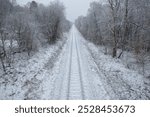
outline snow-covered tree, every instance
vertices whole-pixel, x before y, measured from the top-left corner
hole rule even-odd
[[[148,0],[105,0],[105,1],[104,5],[99,2],[95,2],[91,3],[88,13],[86,17],[79,17],[76,21],[76,25],[81,33],[89,40],[96,44],[98,43],[107,47],[112,48],[112,56],[114,57],[118,57],[120,58],[123,53],[123,51],[134,51],[137,53],[143,52],[144,49],[146,52],[150,52],[150,38],[149,40],[150,32],[149,33],[150,25],[150,1]],[[118,54],[117,50],[121,48],[122,52]]]
[[[27,52],[30,57],[31,52],[34,52],[44,44],[46,44],[46,38],[48,41],[48,43],[52,44],[56,42],[62,35],[64,31],[69,31],[71,25],[70,21],[67,20],[65,16],[65,8],[62,3],[61,3],[57,1],[51,2],[49,6],[45,6],[34,1],[27,3],[24,7],[17,5],[16,1],[14,0],[0,0],[0,58],[3,69],[6,71],[5,66],[6,68],[6,63],[10,66],[11,63],[13,59],[14,54],[17,53]],[[17,48],[14,49],[13,45],[15,45],[12,43],[16,43],[17,47]]]

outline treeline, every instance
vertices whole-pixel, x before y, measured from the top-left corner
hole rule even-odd
[[[37,50],[42,46],[48,44],[46,43],[53,44],[61,37],[63,33],[69,30],[71,26],[71,23],[66,19],[65,14],[65,8],[63,4],[57,1],[55,1],[51,2],[49,6],[45,6],[34,1],[28,3],[24,6],[17,5],[16,0],[0,0],[0,58],[3,69],[6,72],[5,67],[9,65],[10,66],[14,55],[15,53],[19,53],[26,52],[30,57],[30,53]]]
[[[112,51],[112,56],[114,57],[118,57],[118,58],[122,55],[123,51],[133,51],[137,54],[143,53],[143,55],[145,54],[149,54],[150,52],[150,0],[105,0],[104,3],[96,2],[91,3],[88,12],[87,16],[80,16],[76,21],[76,25],[79,30],[86,39],[98,45],[102,45],[106,47],[111,47]],[[122,50],[121,54],[117,52],[118,49]]]

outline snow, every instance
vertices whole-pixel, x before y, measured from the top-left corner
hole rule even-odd
[[[50,59],[54,59],[57,57],[65,41],[65,37],[63,40],[56,43],[55,45],[42,48],[39,49],[39,52],[38,52],[30,58],[29,59],[26,55],[25,57],[25,53],[15,55],[15,59],[13,64],[13,68],[10,69],[8,74],[0,76],[0,99],[29,99],[31,98],[36,99],[35,95],[34,97],[28,96],[32,91],[30,90],[34,90],[39,89],[39,85],[42,81],[41,78],[40,78],[36,76],[43,75],[44,75],[44,66],[48,64]],[[50,63],[52,66],[54,60],[51,60],[51,63]]]
[[[91,53],[92,56],[94,60],[98,67],[100,73],[104,74],[104,76],[102,76],[107,78],[103,78],[107,84],[108,86],[109,84],[116,94],[114,95],[121,93],[123,93],[117,97],[115,98],[122,99],[150,99],[150,93],[146,93],[147,91],[145,93],[145,89],[150,90],[150,86],[148,84],[150,83],[143,75],[139,74],[139,72],[138,71],[127,68],[123,60],[117,59],[112,58],[110,55],[105,55],[102,47],[98,47],[90,42],[84,41],[84,42]],[[145,85],[146,84],[148,85]],[[127,93],[129,94],[126,94]]]
[[[86,48],[81,41],[81,37],[79,32],[78,31],[75,26],[73,26],[68,37],[69,38],[67,42],[66,47],[64,48],[62,56],[59,58],[62,58],[58,64],[57,75],[55,73],[55,78],[53,79],[56,79],[54,84],[53,89],[51,89],[52,95],[53,93],[52,99],[60,99],[77,100],[86,99],[84,100],[91,99],[110,99],[109,96],[105,90],[102,84],[100,87],[98,83],[99,76],[92,71],[91,68],[91,64],[93,64],[90,58],[89,59],[90,55]]]
[[[4,41],[5,47],[5,48],[9,48],[11,45],[11,44],[10,40],[6,40]],[[12,41],[12,45],[13,47],[17,47],[18,46],[17,41]],[[0,46],[2,46],[2,41],[0,41]]]
[[[0,99],[24,99],[57,100],[94,100],[125,99],[150,99],[150,81],[143,76],[138,71],[130,69],[125,65],[125,61],[119,59],[115,59],[108,55],[104,55],[103,47],[99,47],[85,40],[74,25],[66,36],[67,40],[65,39],[57,43],[57,44],[42,48],[36,54],[29,58],[24,55],[19,54],[15,56],[15,61],[13,65],[13,69],[10,69],[8,74],[0,76]]]

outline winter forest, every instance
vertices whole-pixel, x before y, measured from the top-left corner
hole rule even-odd
[[[100,45],[105,46],[105,54],[109,54],[108,50],[112,50],[111,53],[112,57],[117,58],[122,58],[120,57],[124,55],[124,52],[134,52],[135,55],[138,63],[141,63],[143,66],[143,75],[144,73],[144,64],[148,63],[150,52],[150,1],[148,0],[104,0],[107,2],[103,4],[102,4],[98,2],[94,2],[90,4],[90,8],[88,12],[87,16],[80,16],[76,21],[76,25],[85,38],[86,39],[92,42],[97,45]]]
[[[150,0],[102,0],[104,1],[98,0],[90,3],[90,7],[84,16],[80,16],[73,22],[68,20],[66,16],[66,8],[62,2],[57,0],[51,1],[46,5],[33,1],[27,3],[23,6],[18,4],[16,0],[0,0],[0,99],[17,100],[15,99],[28,100],[34,100],[38,99],[43,100],[59,100],[63,99],[68,100],[98,100],[107,100],[111,99],[126,100],[134,99],[135,100],[150,100]]]

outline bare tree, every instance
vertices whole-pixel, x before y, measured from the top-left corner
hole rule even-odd
[[[4,60],[6,57],[6,51],[5,46],[6,34],[4,26],[5,22],[5,18],[8,13],[10,13],[10,12],[12,8],[12,6],[10,2],[8,1],[10,0],[0,0],[0,42],[1,40],[0,49],[0,58],[1,62],[4,72],[6,72],[6,68],[4,67],[6,67],[4,61]]]
[[[108,0],[108,3],[111,11],[112,19],[112,24],[111,29],[112,27],[111,31],[113,36],[113,52],[112,56],[115,57],[117,56],[117,45],[118,41],[117,36],[117,24],[118,12],[120,9],[120,3],[121,5],[120,0]]]
[[[3,69],[6,74],[6,67],[4,61],[5,56],[6,58],[6,52],[5,45],[6,35],[4,31],[4,30],[1,29],[0,32],[1,45],[0,46],[1,46],[0,49],[0,58]]]
[[[48,41],[50,44],[55,43],[58,38],[60,38],[61,35],[63,31],[62,26],[63,26],[63,22],[66,20],[65,17],[64,12],[64,8],[63,4],[57,1],[55,2],[56,1],[52,2],[51,2],[50,6],[46,8],[43,14],[41,15],[45,15],[44,16],[42,20],[42,27],[43,33],[48,40]]]

